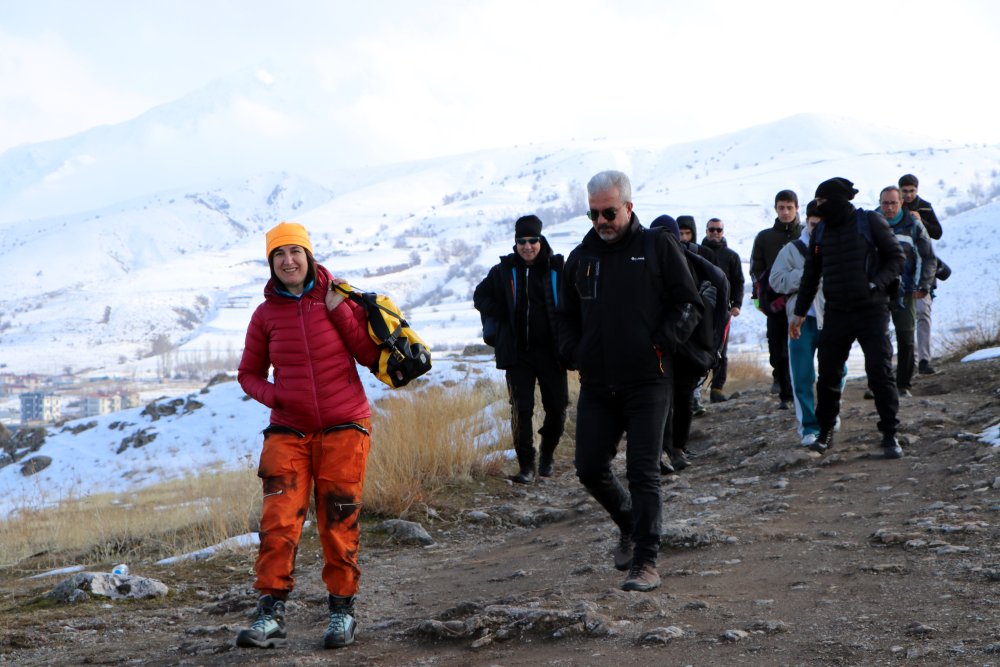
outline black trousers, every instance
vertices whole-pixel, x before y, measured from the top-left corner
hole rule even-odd
[[[711,389],[716,389],[721,391],[724,387],[727,378],[728,358],[727,354],[728,344],[728,337],[721,348],[720,355],[720,359],[718,365],[712,372],[712,380],[710,385]]]
[[[778,383],[780,389],[779,394],[779,400],[790,402],[793,398],[789,366],[787,337],[789,324],[786,311],[782,310],[781,313],[766,316],[767,323],[766,327],[769,355],[769,362],[773,370],[772,374],[774,381]]]
[[[828,304],[825,314],[824,328],[820,332],[818,344],[818,366],[816,418],[822,430],[833,428],[840,408],[841,386],[844,365],[848,358],[852,344],[857,340],[864,354],[868,385],[874,394],[876,409],[879,415],[878,430],[884,434],[893,435],[897,432],[899,399],[897,387],[892,372],[892,351],[888,333],[889,311],[887,305],[875,306],[861,310],[846,312],[831,309]]]
[[[536,452],[534,446],[533,418],[535,403],[535,386],[537,381],[540,390],[544,415],[543,425],[538,432],[542,437],[541,447],[548,455],[554,451],[564,431],[568,401],[567,373],[559,365],[552,353],[545,350],[519,352],[518,363],[505,372],[511,407],[511,429],[519,466],[530,466],[534,464]]]
[[[663,451],[668,454],[686,451],[693,417],[692,408],[692,394],[702,379],[701,373],[693,367],[682,357],[675,357],[673,399],[669,408],[663,436]]]
[[[663,381],[620,388],[582,385],[578,403],[575,462],[578,478],[591,495],[608,513],[624,534],[631,534],[635,545],[633,562],[637,564],[655,564],[661,540],[661,501],[659,468],[662,440],[668,405],[672,399],[673,383],[669,364],[664,363],[666,377]],[[626,449],[626,464],[627,492],[612,471],[611,462],[615,456],[623,433],[627,434]]]

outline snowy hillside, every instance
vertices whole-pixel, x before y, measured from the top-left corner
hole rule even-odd
[[[729,242],[747,262],[755,233],[773,223],[773,194],[784,187],[796,190],[804,203],[819,182],[836,174],[853,179],[859,188],[858,205],[872,207],[882,187],[908,171],[922,176],[921,194],[936,206],[946,231],[938,249],[955,270],[955,276],[941,288],[935,324],[939,333],[967,324],[968,305],[959,306],[961,294],[986,294],[978,308],[995,308],[999,297],[994,259],[998,254],[996,204],[975,207],[997,197],[1000,146],[952,146],[830,116],[805,115],[695,143],[664,147],[652,141],[597,140],[581,144],[522,146],[381,168],[318,184],[290,173],[261,173],[249,178],[217,179],[200,187],[166,191],[75,214],[0,223],[0,256],[8,286],[0,298],[0,362],[8,372],[58,373],[65,369],[126,375],[155,369],[159,352],[240,351],[246,326],[268,274],[264,258],[264,230],[283,219],[297,219],[309,228],[318,260],[363,289],[389,292],[404,308],[425,339],[438,351],[457,350],[479,339],[479,319],[471,304],[471,291],[499,255],[510,252],[514,219],[533,211],[546,222],[545,234],[558,252],[568,253],[587,229],[585,183],[593,173],[608,168],[622,169],[632,176],[636,214],[647,223],[661,213],[694,215],[702,232],[709,216],[725,219]],[[733,324],[734,348],[758,347],[764,335],[763,319],[749,308]],[[107,142],[129,142],[133,129],[101,128]],[[3,174],[14,168],[10,151],[0,157]],[[7,195],[18,198],[16,183],[7,182]],[[971,207],[967,212],[949,217],[946,212]]]

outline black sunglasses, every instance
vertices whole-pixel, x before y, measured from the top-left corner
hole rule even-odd
[[[532,244],[536,244],[540,242],[540,237],[527,237],[523,238],[516,238],[515,240],[518,245]]]
[[[614,208],[608,208],[603,210],[591,209],[587,212],[587,216],[592,222],[596,222],[601,215],[609,222],[613,221],[615,219],[617,211],[619,207]]]
[[[720,232],[720,233],[724,231],[723,228],[719,227],[711,227],[707,228],[708,233],[716,232]]]

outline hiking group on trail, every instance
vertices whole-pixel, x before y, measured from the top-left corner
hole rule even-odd
[[[661,586],[656,564],[661,541],[661,475],[678,473],[693,463],[686,446],[693,417],[705,411],[697,397],[711,374],[709,401],[714,404],[736,398],[725,394],[729,326],[743,307],[744,277],[741,258],[726,242],[724,221],[712,217],[699,245],[694,217],[660,215],[646,228],[634,210],[631,182],[625,172],[609,170],[594,175],[587,184],[589,230],[565,259],[551,248],[538,215],[526,214],[515,221],[512,252],[501,257],[474,290],[474,305],[481,317],[483,335],[506,379],[517,471],[508,478],[517,485],[555,474],[555,451],[564,432],[569,398],[567,372],[579,373],[573,465],[580,483],[618,527],[610,555],[615,568],[626,573],[622,590],[644,592]],[[266,233],[266,255],[271,275],[249,325],[238,380],[249,396],[271,408],[259,464],[263,498],[255,587],[259,595],[254,622],[236,635],[237,646],[268,648],[287,645],[284,608],[295,583],[293,564],[312,494],[324,559],[322,578],[328,592],[329,620],[322,639],[324,648],[345,647],[356,639],[355,599],[359,582],[359,517],[371,428],[371,411],[356,364],[376,370],[389,342],[369,334],[369,311],[345,296],[345,283],[315,261],[307,231],[297,223],[283,222]],[[753,303],[765,314],[769,357],[778,410],[795,406],[799,444],[821,454],[833,447],[850,348],[858,340],[879,418],[880,445],[887,460],[904,456],[897,437],[899,398],[908,396],[913,373],[934,373],[930,355],[931,305],[936,279],[947,279],[948,269],[934,254],[932,239],[941,238],[941,227],[930,204],[916,196],[918,180],[909,173],[881,191],[878,211],[858,209],[851,202],[859,190],[841,176],[820,183],[801,223],[797,193],[781,189],[774,198],[775,223],[756,236],[748,263]],[[624,434],[626,485],[611,470]],[[537,384],[544,414],[536,450],[533,420]],[[893,374],[889,319],[896,328],[897,370]],[[414,376],[430,368],[429,356],[418,361]],[[409,325],[401,318],[393,339]]]

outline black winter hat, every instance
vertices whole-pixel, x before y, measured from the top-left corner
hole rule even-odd
[[[908,186],[919,187],[919,180],[915,175],[911,174],[905,174],[899,178],[898,182],[898,186],[900,187]]]
[[[536,237],[541,235],[543,224],[541,220],[536,215],[527,215],[518,219],[515,224],[515,238]]]
[[[659,216],[651,223],[650,228],[653,229],[662,227],[668,230],[675,238],[679,240],[679,229],[676,221],[672,216],[664,214]]]
[[[811,200],[807,205],[806,210],[806,217],[821,217],[818,209],[818,205],[815,200]]]
[[[853,183],[845,178],[839,177],[834,177],[823,182],[816,188],[815,197],[831,200],[852,200],[859,191],[853,187]]]

